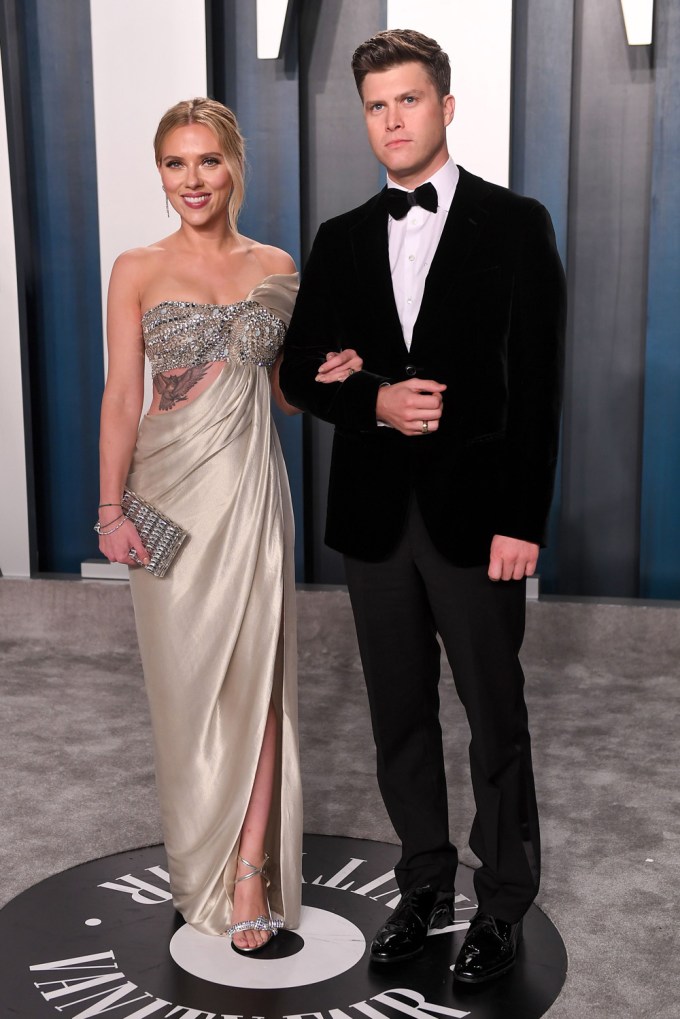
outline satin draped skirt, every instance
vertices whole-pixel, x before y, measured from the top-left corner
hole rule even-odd
[[[130,571],[135,616],[153,729],[156,775],[174,904],[188,922],[206,934],[222,934],[230,922],[239,838],[255,777],[269,705],[274,702],[278,732],[274,795],[266,840],[272,911],[283,917],[287,927],[297,926],[300,906],[302,818],[297,729],[296,641],[292,511],[285,466],[270,411],[270,387],[266,368],[226,363],[216,381],[191,402],[171,412],[147,416],[142,420],[127,485],[187,530],[190,535],[165,577],[157,579],[139,567]]]

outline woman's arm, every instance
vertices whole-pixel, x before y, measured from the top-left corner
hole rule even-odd
[[[100,445],[100,498],[99,521],[102,532],[99,543],[101,552],[111,561],[131,564],[129,553],[133,547],[143,562],[148,562],[148,555],[133,524],[122,517],[120,504],[134,448],[143,403],[144,381],[144,350],[141,323],[138,259],[133,251],[120,256],[114,265],[109,286],[107,313],[108,372],[101,410]]]
[[[299,409],[288,403],[282,393],[279,382],[279,370],[283,354],[279,354],[275,362],[271,371],[270,379],[272,395],[275,403],[282,412],[290,416],[300,413]]]
[[[329,352],[326,356],[326,360],[321,366],[315,380],[319,383],[326,384],[334,382],[343,382],[353,374],[362,370],[363,360],[354,350],[349,349],[338,352]],[[300,409],[287,402],[280,388],[279,377],[279,371],[283,354],[281,353],[277,359],[272,370],[271,379],[272,393],[277,406],[285,413],[289,415],[300,413]]]

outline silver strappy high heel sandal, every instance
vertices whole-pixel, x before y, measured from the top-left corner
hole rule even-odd
[[[284,925],[284,920],[272,918],[268,897],[266,895],[267,903],[268,917],[261,915],[254,920],[247,920],[236,923],[226,929],[225,935],[232,938],[235,933],[249,930],[270,932],[271,936],[262,944],[252,947],[243,948],[232,943],[232,947],[238,952],[255,952],[265,947]],[[259,876],[263,878],[266,889],[270,887],[270,882],[266,875],[265,870],[269,857],[266,852],[262,865],[258,868],[238,854],[238,861],[250,868],[250,872],[236,879],[234,884]]]

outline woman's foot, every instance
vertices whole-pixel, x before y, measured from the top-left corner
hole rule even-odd
[[[231,927],[225,932],[231,936],[233,946],[240,951],[253,951],[263,947],[268,943],[282,924],[281,920],[272,920],[266,891],[268,884],[264,871],[268,857],[265,853],[263,863],[259,867],[238,856],[234,893],[234,904]],[[234,930],[242,923],[257,923],[259,929]]]

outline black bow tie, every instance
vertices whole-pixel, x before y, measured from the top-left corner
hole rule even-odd
[[[436,213],[438,206],[438,198],[436,189],[432,183],[426,183],[416,188],[414,192],[410,192],[395,188],[388,188],[386,192],[388,212],[393,218],[398,220],[404,218],[413,206],[418,205],[432,213]]]

